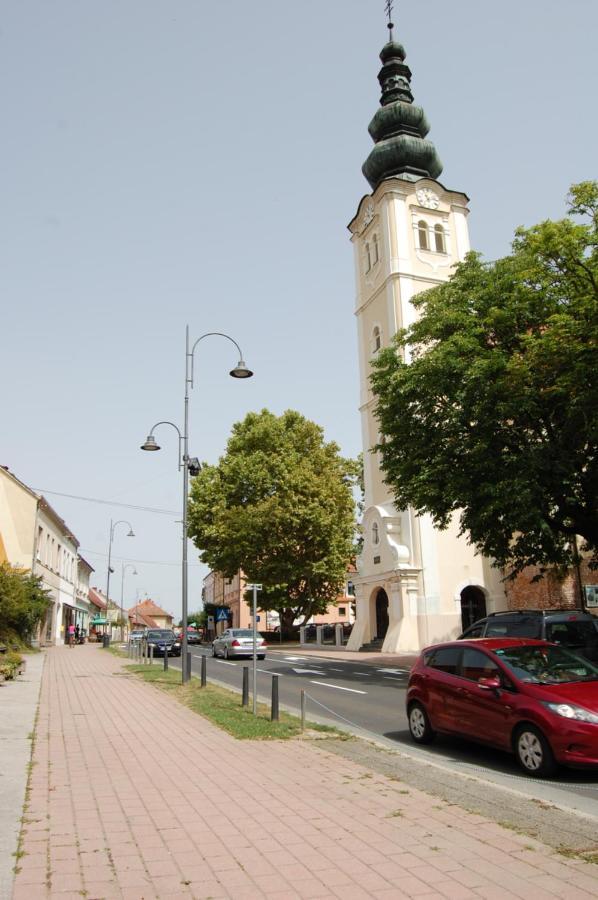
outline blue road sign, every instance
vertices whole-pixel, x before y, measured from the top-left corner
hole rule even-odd
[[[229,617],[229,612],[228,608],[224,607],[217,607],[215,617],[217,622],[223,621],[227,621]]]

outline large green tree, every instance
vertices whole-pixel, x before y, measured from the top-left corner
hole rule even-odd
[[[0,635],[4,641],[14,635],[24,641],[28,642],[48,607],[49,601],[49,594],[42,586],[41,579],[14,567],[7,563],[2,563],[0,567]]]
[[[571,188],[568,218],[517,230],[511,254],[488,265],[471,252],[449,281],[414,298],[420,317],[409,329],[398,332],[393,346],[379,353],[371,380],[377,399],[377,414],[385,439],[381,448],[385,476],[401,509],[411,505],[420,513],[429,512],[437,526],[445,528],[454,512],[478,549],[515,574],[529,565],[567,567],[575,557],[575,535],[581,535],[596,565],[598,552],[598,183],[586,182]]]
[[[214,569],[231,578],[241,568],[249,581],[263,584],[259,602],[260,608],[279,611],[284,629],[289,629],[297,618],[308,619],[312,614],[325,611],[327,604],[335,600],[345,580],[347,565],[352,555],[355,526],[352,488],[357,469],[354,461],[342,459],[336,444],[325,442],[322,429],[296,412],[289,410],[279,417],[265,410],[249,415],[234,427],[224,455],[216,466],[204,465],[199,475],[193,479],[189,507],[189,533],[200,551],[201,559]]]

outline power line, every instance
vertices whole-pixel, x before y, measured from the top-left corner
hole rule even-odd
[[[33,488],[34,491],[43,494],[50,494],[76,500],[95,503],[104,505],[117,506],[129,509],[171,516],[176,516],[181,514],[174,511],[131,504],[116,501],[112,501],[96,498],[75,495],[38,488]]]
[[[173,562],[168,561],[146,560],[116,556],[113,553],[112,560],[116,561],[136,563],[142,565],[176,566],[181,567],[181,561]],[[81,554],[90,555],[106,558],[109,554],[84,548],[80,548]],[[201,567],[201,564],[197,563],[198,564],[189,563],[189,567]]]

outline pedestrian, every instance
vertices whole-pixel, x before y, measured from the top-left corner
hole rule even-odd
[[[78,623],[75,627],[75,643],[78,644],[80,640],[80,627]]]
[[[68,644],[71,648],[74,646],[75,636],[75,626],[72,622],[68,627]]]

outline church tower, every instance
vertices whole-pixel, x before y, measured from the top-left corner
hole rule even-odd
[[[434,144],[426,138],[430,127],[422,108],[415,105],[404,47],[393,39],[393,25],[389,22],[390,38],[380,53],[382,67],[378,76],[382,92],[379,106],[368,128],[374,145],[362,169],[372,191],[363,198],[349,227],[354,248],[360,380],[360,397],[365,487],[362,554],[358,560],[358,574],[355,578],[356,618],[348,649],[371,645],[390,653],[413,652],[430,643],[456,637],[464,627],[491,611],[507,607],[499,572],[459,535],[456,521],[445,531],[437,531],[428,516],[417,516],[412,509],[396,510],[390,489],[384,484],[379,457],[372,449],[383,441],[374,413],[375,402],[369,382],[372,360],[381,348],[388,345],[396,331],[413,323],[416,313],[411,300],[417,293],[449,280],[453,266],[469,252],[468,199],[464,193],[446,188],[438,180],[443,168]]]

